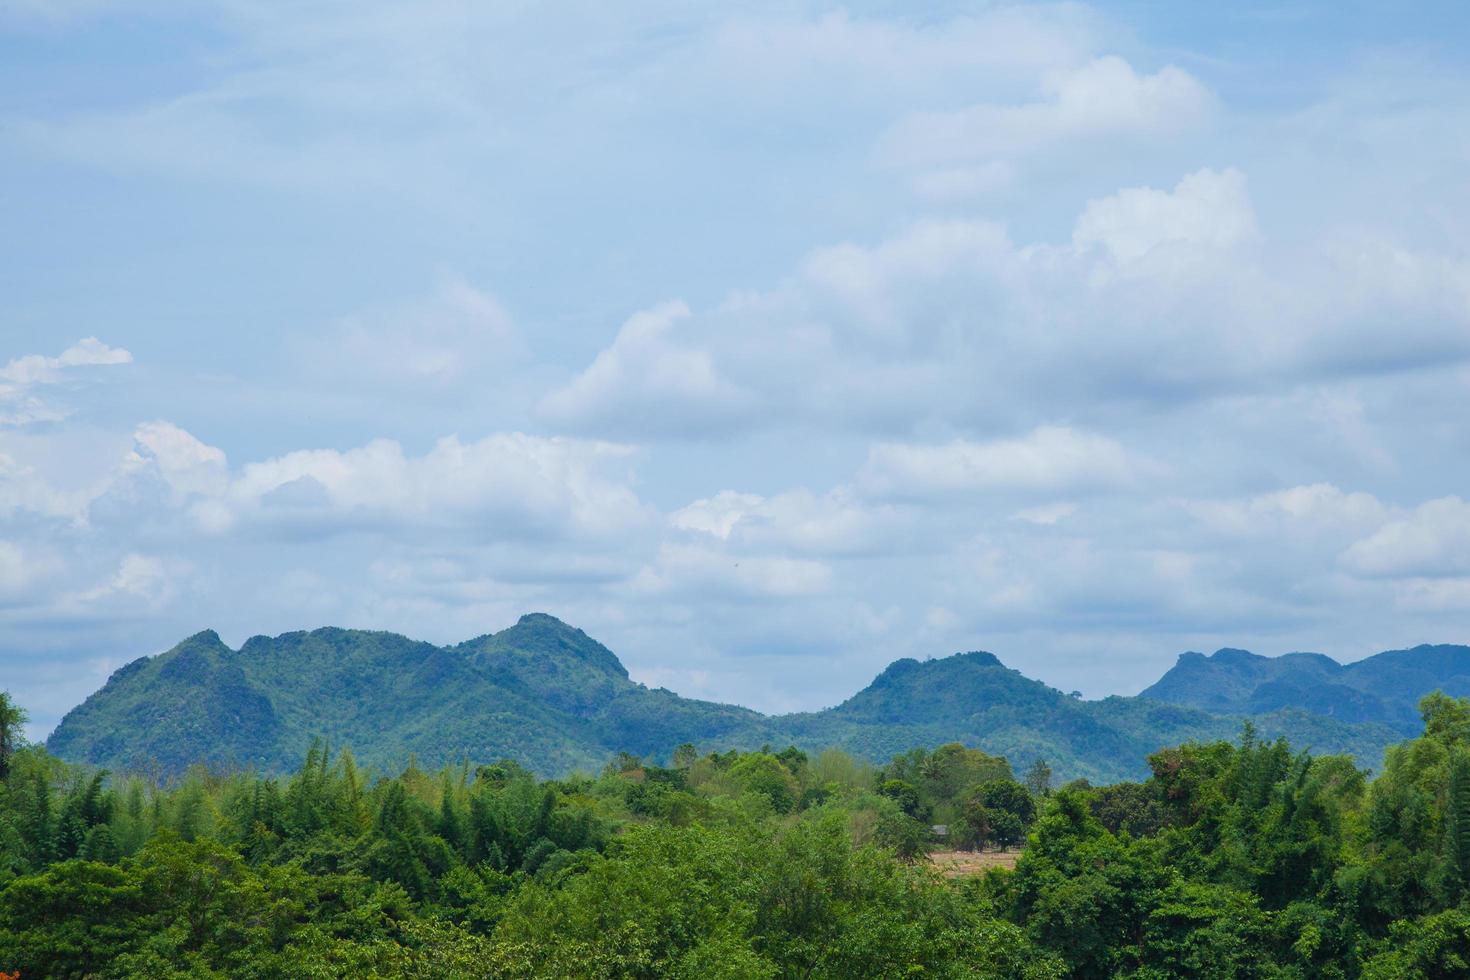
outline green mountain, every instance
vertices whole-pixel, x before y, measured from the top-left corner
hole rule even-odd
[[[1235,649],[1222,649],[1209,656],[1194,652],[1182,654],[1175,666],[1139,697],[1229,714],[1259,714],[1292,708],[1353,723],[1369,722],[1386,725],[1409,737],[1422,728],[1416,702],[1427,692],[1439,689],[1456,696],[1470,695],[1470,647],[1455,645],[1421,645],[1411,649],[1387,651],[1347,665],[1317,653],[1296,653],[1270,658]]]
[[[60,758],[123,770],[173,775],[195,762],[284,772],[297,765],[315,737],[350,746],[360,762],[384,770],[401,768],[412,754],[431,766],[466,757],[479,762],[509,757],[545,775],[596,769],[620,751],[663,758],[684,741],[708,751],[791,743],[814,750],[833,745],[878,762],[918,745],[961,741],[1007,757],[1020,766],[1045,757],[1059,777],[1107,782],[1141,775],[1149,752],[1189,739],[1233,738],[1248,715],[1262,734],[1321,752],[1348,752],[1375,768],[1385,747],[1400,736],[1391,724],[1312,712],[1304,701],[1237,708],[1244,684],[1231,680],[1229,703],[1211,710],[1162,696],[1077,700],[1008,668],[989,653],[971,652],[929,661],[898,660],[848,701],[823,711],[772,717],[731,705],[689,699],[633,682],[616,656],[585,633],[545,614],[530,614],[508,629],[445,648],[390,633],[329,628],[250,639],[233,651],[211,630],[195,635],[167,652],[130,663],[63,719],[46,744]],[[1430,664],[1415,679],[1436,674]],[[1419,693],[1443,684],[1426,682]]]
[[[1096,702],[1076,699],[1005,666],[991,653],[972,652],[924,662],[904,658],[887,667],[868,687],[837,707],[825,711],[774,719],[797,745],[835,745],[878,762],[914,746],[959,741],[1004,756],[1022,768],[1034,759],[1045,758],[1061,778],[1085,777],[1100,784],[1145,775],[1147,754],[1192,739],[1234,739],[1240,732],[1244,719],[1161,702],[1114,696]],[[1384,747],[1398,738],[1385,726],[1353,725],[1296,711],[1263,712],[1251,720],[1264,737],[1286,736],[1294,746],[1324,753],[1349,753],[1377,769]]]
[[[297,766],[314,737],[349,745],[362,763],[387,768],[401,766],[411,754],[434,764],[465,756],[478,760],[512,758],[546,774],[599,768],[618,751],[652,754],[684,742],[747,744],[767,719],[748,709],[688,699],[633,682],[615,655],[584,633],[547,615],[531,614],[504,631],[445,649],[391,633],[330,628],[250,639],[234,652],[212,630],[197,634],[161,655],[142,658],[117,670],[104,687],[64,717],[46,744],[60,758],[121,769],[174,774],[194,762],[285,771]]]

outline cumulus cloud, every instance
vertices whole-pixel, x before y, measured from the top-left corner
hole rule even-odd
[[[624,428],[675,433],[722,426],[738,419],[749,410],[749,395],[718,375],[710,352],[688,346],[677,335],[677,327],[691,314],[684,302],[670,301],[633,315],[622,325],[611,345],[597,356],[589,367],[566,385],[548,394],[540,403],[539,414],[548,421],[576,430]],[[668,412],[670,405],[680,406],[682,411]]]
[[[1470,574],[1470,503],[1456,496],[1448,496],[1422,503],[1406,516],[1389,522],[1371,534],[1352,544],[1343,554],[1343,563],[1353,572],[1367,576],[1400,577],[1432,577]]]
[[[1470,265],[1456,257],[1398,247],[1376,238],[1349,252],[1338,237],[1273,249],[1260,239],[1256,213],[1241,171],[1205,169],[1184,176],[1172,189],[1130,188],[1086,204],[1065,244],[1016,244],[1000,223],[973,219],[922,219],[874,246],[846,243],[814,249],[783,284],[765,293],[741,293],[705,312],[671,304],[634,317],[578,378],[542,401],[542,417],[550,424],[630,438],[722,434],[794,420],[826,426],[899,430],[936,420],[958,429],[1024,428],[1109,403],[1132,406],[1179,403],[1461,362],[1470,357]]]
[[[225,491],[229,479],[226,455],[221,449],[206,444],[187,431],[169,422],[158,420],[139,425],[134,432],[134,448],[124,464],[127,469],[153,467],[173,492],[180,496],[196,495],[217,496]]]
[[[1133,460],[1120,444],[1109,438],[1060,426],[1043,426],[1020,438],[977,442],[958,440],[943,444],[879,444],[872,447],[858,481],[866,493],[880,496],[921,498],[969,493],[1003,492],[1068,493],[1127,485],[1135,479],[1141,467],[1153,465]]]
[[[427,453],[413,457],[393,440],[380,439],[351,450],[301,450],[244,466],[218,501],[233,518],[266,521],[304,510],[329,526],[337,519],[364,519],[428,526],[471,527],[480,535],[518,537],[565,533],[599,535],[614,533],[647,519],[624,471],[634,452],[628,446],[500,432],[469,443],[452,436],[439,439]]]
[[[1125,189],[1109,197],[1090,202],[1076,223],[1072,237],[1073,246],[1081,252],[1094,247],[1103,248],[1121,263],[1137,259],[1162,246],[1177,245],[1227,248],[1254,237],[1256,230],[1255,216],[1242,172],[1235,170],[1216,171],[1205,169],[1183,178],[1171,192],[1148,188]]]
[[[764,498],[759,495],[723,490],[712,497],[698,500],[674,512],[669,519],[671,525],[680,529],[702,532],[724,540],[729,538],[734,527],[752,511],[764,503]]]

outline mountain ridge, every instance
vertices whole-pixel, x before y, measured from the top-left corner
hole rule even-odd
[[[314,737],[350,747],[363,764],[391,770],[414,756],[427,763],[510,758],[547,775],[596,769],[620,751],[663,758],[684,741],[708,751],[788,743],[815,750],[833,745],[878,762],[915,746],[959,741],[1010,757],[1017,765],[1045,757],[1059,776],[1108,781],[1142,775],[1146,754],[1179,740],[1233,737],[1248,716],[1265,737],[1287,736],[1300,747],[1353,754],[1373,766],[1400,729],[1375,718],[1355,720],[1340,714],[1349,695],[1333,691],[1327,703],[1340,713],[1304,711],[1300,703],[1276,703],[1300,676],[1248,651],[1225,649],[1210,657],[1190,652],[1141,696],[1080,701],[1006,666],[992,652],[972,651],[930,660],[896,659],[850,698],[820,711],[770,716],[736,705],[687,698],[634,682],[615,653],[583,631],[545,613],[528,613],[504,630],[442,647],[390,632],[327,627],[251,638],[232,651],[212,629],[198,632],[163,653],[131,661],[63,719],[46,743],[61,759],[172,776],[194,762],[283,772],[297,764]],[[1203,671],[1224,685],[1223,708],[1211,709],[1178,700]],[[1293,654],[1318,673],[1347,669],[1324,655]],[[1412,657],[1399,669],[1422,681],[1426,669]],[[1398,717],[1380,701],[1364,702],[1364,711]],[[1459,656],[1444,654],[1434,663],[1458,668]]]
[[[1470,646],[1447,644],[1421,644],[1414,647],[1383,652],[1345,664],[1323,654],[1295,652],[1272,658],[1225,647],[1208,656],[1194,651],[1181,654],[1173,667],[1138,696],[1216,712],[1251,714],[1298,707],[1319,715],[1384,724],[1408,736],[1416,733],[1420,725],[1416,701],[1435,688],[1456,696],[1470,695]]]

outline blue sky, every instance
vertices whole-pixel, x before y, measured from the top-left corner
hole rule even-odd
[[[1470,640],[1470,427],[1470,81],[1464,4],[938,4],[637,4],[20,2],[0,7],[0,684],[30,707],[37,736],[122,664],[208,626],[228,640],[328,624],[390,629],[445,643],[501,628],[527,610],[551,611],[606,641],[645,683],[778,711],[834,704],[894,658],[985,648],[1030,675],[1091,696],[1138,691],[1186,649],[1320,650],[1345,659],[1422,641]]]

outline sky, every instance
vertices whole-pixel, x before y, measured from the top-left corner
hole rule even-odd
[[[1346,660],[1422,642],[1470,642],[1470,6],[1451,3],[745,4],[331,0],[3,0],[0,4],[0,685],[28,709],[38,738],[123,664],[211,627],[227,641],[327,625],[384,629],[447,644],[503,628],[530,610],[553,613],[609,645],[639,682],[771,712],[837,704],[892,660],[985,648],[1025,674],[1088,697],[1137,693],[1189,649],[1315,650]]]

